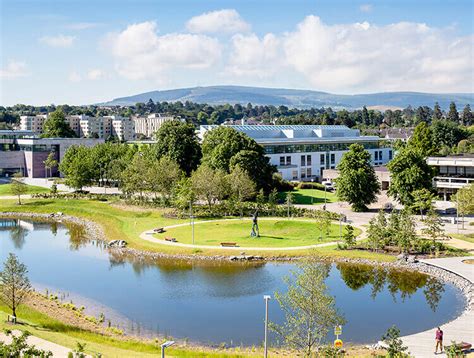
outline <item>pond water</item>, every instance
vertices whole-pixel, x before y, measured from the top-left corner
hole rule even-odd
[[[13,252],[28,266],[30,279],[35,287],[42,290],[46,288],[51,292],[69,292],[77,305],[90,300],[106,307],[121,317],[125,330],[133,327],[135,333],[166,334],[176,338],[187,338],[204,343],[261,344],[263,337],[264,304],[263,295],[286,290],[283,280],[295,266],[289,263],[279,264],[193,264],[184,262],[164,260],[158,263],[146,263],[112,255],[98,243],[84,240],[78,227],[67,228],[63,225],[28,221],[15,221],[9,228],[8,220],[0,220],[0,261],[4,262],[9,252]],[[441,283],[425,275],[393,270],[384,270],[362,265],[337,264],[332,266],[326,282],[347,322],[343,328],[342,338],[347,342],[366,343],[377,341],[389,326],[396,324],[404,335],[428,329],[453,319],[462,312],[464,300],[458,289],[451,285]],[[271,300],[269,308],[270,319],[278,323],[283,322],[283,314],[276,300]]]

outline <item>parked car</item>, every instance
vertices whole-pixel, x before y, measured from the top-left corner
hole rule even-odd
[[[335,190],[334,184],[330,181],[324,181],[323,180],[322,185],[324,185],[327,191],[331,191]]]

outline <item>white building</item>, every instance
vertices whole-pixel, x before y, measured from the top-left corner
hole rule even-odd
[[[456,193],[458,189],[471,184],[474,184],[474,155],[466,154],[462,155],[455,155],[443,157],[427,157],[427,164],[435,168],[436,174],[433,180],[433,185],[440,195],[442,195],[446,201],[451,195]]]
[[[43,125],[47,118],[47,115],[42,115],[28,116],[24,115],[26,116],[20,116],[20,130],[25,131],[31,131],[35,133],[39,134],[43,133]]]
[[[133,118],[135,125],[135,134],[142,134],[148,138],[152,138],[154,134],[161,126],[161,125],[167,121],[173,120],[176,118],[172,116],[163,116],[160,114],[151,114],[146,117],[139,117]]]
[[[346,126],[338,125],[327,126],[311,125],[234,125],[230,127],[246,134],[264,147],[266,154],[270,159],[271,164],[275,165],[281,176],[286,180],[299,180],[303,181],[314,180],[321,180],[322,170],[327,169],[335,169],[340,161],[343,155],[352,143],[360,143],[371,153],[373,166],[385,165],[393,156],[393,151],[385,140],[376,136],[361,136],[359,130],[351,129]],[[214,125],[205,125],[200,127],[199,136],[202,140],[206,132],[218,127]]]

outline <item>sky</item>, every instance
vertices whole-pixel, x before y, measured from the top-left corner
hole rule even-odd
[[[0,0],[0,105],[26,104],[41,105],[52,104],[91,104],[148,91],[211,85],[238,85],[316,90],[344,94],[396,91],[414,91],[440,93],[460,92],[474,92],[474,2],[470,0],[383,0],[376,1],[320,0],[171,0]]]

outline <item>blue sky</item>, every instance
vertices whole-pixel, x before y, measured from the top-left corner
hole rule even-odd
[[[380,91],[473,92],[474,2],[461,0],[401,1],[305,1],[301,0],[219,1],[156,1],[108,0],[84,1],[2,0],[1,4],[0,105],[11,105],[17,103],[40,104],[56,103],[87,104],[152,90],[206,85],[229,84],[312,89],[337,93],[363,93]]]

